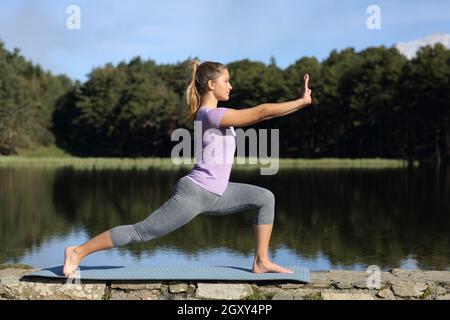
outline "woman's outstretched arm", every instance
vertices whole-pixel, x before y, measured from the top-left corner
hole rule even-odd
[[[283,116],[294,112],[312,103],[311,93],[313,92],[308,88],[309,76],[307,73],[304,77],[303,97],[292,101],[277,103],[266,103],[250,108],[240,110],[230,109],[225,112],[221,118],[220,123],[220,127],[239,127],[246,126],[266,120],[276,117]]]

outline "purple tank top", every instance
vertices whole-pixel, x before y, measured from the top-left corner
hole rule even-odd
[[[199,126],[201,120],[201,137],[199,129],[195,134],[195,142],[198,147],[195,154],[196,162],[192,170],[186,177],[201,187],[211,192],[221,196],[226,189],[229,179],[236,149],[237,138],[233,127],[223,128],[219,128],[220,119],[228,108],[209,108],[202,105],[197,112],[196,120],[199,121],[196,126]]]

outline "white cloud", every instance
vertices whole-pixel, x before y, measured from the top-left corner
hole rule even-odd
[[[416,55],[418,50],[422,47],[429,45],[433,46],[438,43],[442,43],[445,47],[450,48],[450,34],[433,34],[420,39],[415,40],[407,42],[398,42],[395,46],[399,51],[409,59],[413,59]]]

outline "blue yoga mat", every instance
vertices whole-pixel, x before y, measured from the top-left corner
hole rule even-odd
[[[310,281],[309,269],[298,266],[285,267],[294,270],[293,274],[283,273],[271,273],[257,274],[248,269],[232,266],[80,266],[79,271],[75,277],[79,277],[82,280],[209,280],[232,281],[255,281],[276,280],[291,281],[307,283]],[[36,272],[25,275],[31,277],[60,278],[67,278],[62,274],[63,266],[59,265],[53,267],[42,269]]]

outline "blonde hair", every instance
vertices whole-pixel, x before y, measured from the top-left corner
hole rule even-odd
[[[189,84],[186,91],[186,103],[187,101],[186,113],[185,115],[187,120],[193,120],[194,117],[200,105],[201,94],[202,95],[207,92],[208,88],[208,80],[216,80],[220,75],[222,71],[226,69],[226,65],[216,62],[208,61],[201,63],[197,60],[193,60],[189,62],[190,75],[190,79]]]

